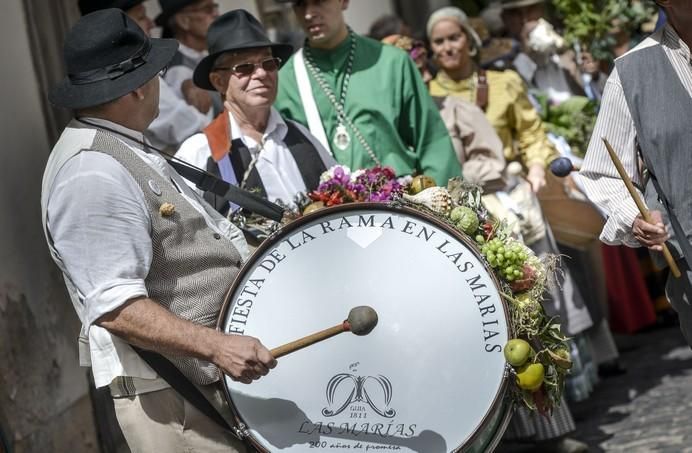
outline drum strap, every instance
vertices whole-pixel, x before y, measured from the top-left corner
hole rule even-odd
[[[234,436],[238,437],[233,429],[220,413],[209,401],[196,386],[183,375],[171,362],[161,355],[152,351],[143,350],[132,345],[130,345],[149,366],[177,392],[186,400],[201,412],[207,416],[225,430],[230,431]]]

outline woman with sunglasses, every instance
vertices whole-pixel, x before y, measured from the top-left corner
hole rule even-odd
[[[199,63],[194,72],[193,82],[201,88],[219,92],[224,100],[225,110],[200,134],[194,135],[184,142],[176,156],[221,177],[227,182],[258,193],[270,200],[290,206],[298,193],[306,193],[317,188],[321,173],[336,163],[313,136],[301,125],[284,119],[272,105],[276,99],[279,67],[291,56],[291,46],[271,42],[257,19],[244,10],[234,10],[219,17],[211,24],[207,37],[210,54]],[[223,215],[235,210],[235,206],[218,199],[211,193],[205,193],[205,198]]]

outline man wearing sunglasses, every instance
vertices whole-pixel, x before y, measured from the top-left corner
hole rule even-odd
[[[291,121],[285,121],[272,106],[276,98],[279,67],[291,56],[292,46],[272,43],[258,20],[245,10],[234,10],[221,16],[211,24],[207,37],[210,55],[202,60],[195,70],[193,80],[200,88],[218,91],[224,100],[225,109],[202,134],[198,134],[185,141],[176,156],[221,177],[228,182],[259,193],[275,203],[278,199],[289,206],[297,193],[316,189],[321,174],[335,162],[319,143],[303,126]],[[216,209],[224,214],[235,207],[208,192],[205,197]]]
[[[449,178],[460,175],[460,166],[456,158],[449,135],[413,61],[402,51],[356,34],[348,28],[343,16],[350,0],[278,0],[285,3],[291,1],[298,21],[307,36],[304,48],[295,55],[281,71],[281,82],[276,106],[283,115],[309,127],[310,131],[330,150],[337,161],[354,169],[358,169],[382,165],[392,167],[398,175],[422,173],[432,176],[439,185],[446,185]]]
[[[206,43],[206,35],[210,25],[218,15],[218,4],[213,0],[159,0],[161,12],[155,21],[157,25],[163,27],[162,38],[175,38],[179,43],[179,48],[166,73],[164,78],[179,98],[183,99],[202,113],[207,114],[210,121],[222,110],[222,103],[218,96],[196,87],[192,81],[192,74],[195,67],[208,53]]]

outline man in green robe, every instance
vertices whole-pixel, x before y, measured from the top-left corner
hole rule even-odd
[[[398,175],[421,173],[433,177],[439,185],[446,185],[448,179],[460,175],[461,171],[448,133],[414,63],[403,51],[353,33],[345,23],[343,12],[348,6],[349,0],[279,0],[283,2],[292,2],[297,18],[307,37],[304,49],[292,57],[280,72],[280,84],[275,106],[282,115],[305,125],[332,153],[336,160],[354,170],[380,165],[392,167]]]

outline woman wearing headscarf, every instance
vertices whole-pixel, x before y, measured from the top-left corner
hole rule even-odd
[[[503,157],[510,166],[501,173],[507,177],[505,186],[483,197],[484,202],[490,211],[497,217],[516,221],[525,243],[539,255],[547,253],[559,253],[550,231],[545,222],[535,194],[545,185],[545,171],[547,166],[557,155],[545,132],[539,116],[529,100],[525,86],[519,75],[512,71],[483,71],[475,59],[482,42],[469,24],[465,13],[458,8],[447,7],[434,12],[429,19],[427,29],[434,60],[440,71],[430,83],[430,92],[435,97],[453,97],[472,103],[485,112],[486,119],[493,125],[501,143]],[[568,406],[564,400],[550,417],[543,417],[525,410],[518,410],[505,437],[513,439],[540,441],[548,451],[572,452],[587,451],[587,445],[564,436],[576,428]],[[592,326],[591,318],[568,272],[559,286],[546,295],[546,309],[548,313],[558,311],[566,325],[566,330],[573,334]],[[468,170],[464,163],[464,176]]]
[[[505,187],[507,182],[505,171],[505,162],[502,143],[482,110],[472,103],[453,96],[433,97],[439,109],[444,123],[451,137],[457,158],[462,168],[462,173],[465,180],[482,188],[484,193],[492,193]],[[394,34],[383,38],[382,42],[398,47],[408,53],[418,68],[425,83],[429,84],[432,78],[428,68],[428,51],[422,42],[401,34]]]
[[[431,46],[434,62],[439,66],[439,72],[430,84],[430,91],[433,96],[442,96],[453,95],[474,103],[485,111],[486,115],[502,141],[505,157],[508,162],[519,161],[526,171],[526,176],[535,193],[545,185],[545,168],[558,154],[548,139],[538,114],[529,100],[526,88],[520,76],[515,71],[487,71],[480,69],[475,59],[481,46],[480,38],[470,26],[464,12],[454,7],[445,7],[433,13],[429,19],[426,27]]]

